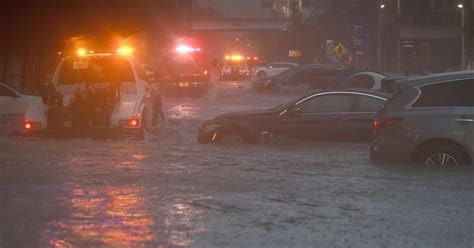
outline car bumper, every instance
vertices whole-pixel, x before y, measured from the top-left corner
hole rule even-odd
[[[210,86],[209,82],[199,82],[197,83],[190,83],[186,85],[181,85],[177,83],[166,84],[162,86],[162,90],[166,93],[176,94],[181,95],[190,95],[203,94],[207,92],[208,92]]]
[[[206,129],[206,125],[199,127],[199,129],[197,139],[199,143],[208,144],[212,143],[217,142],[222,129],[219,127],[211,129]]]
[[[106,138],[115,137],[119,135],[134,135],[138,134],[142,129],[138,127],[136,128],[122,127],[92,127],[88,128],[73,128],[51,129],[43,129],[23,131],[21,134],[24,136],[35,137],[42,137],[65,138],[88,137]]]
[[[407,163],[411,161],[412,147],[405,142],[401,142],[401,140],[385,138],[377,135],[371,143],[370,148],[370,157],[371,161],[378,162],[388,162]]]
[[[238,75],[232,74],[222,74],[219,79],[222,80],[250,80],[251,76],[250,75],[242,74],[236,74]]]

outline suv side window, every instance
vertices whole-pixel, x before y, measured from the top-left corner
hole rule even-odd
[[[17,96],[15,95],[17,94],[5,86],[4,85],[0,85],[0,96],[13,97]]]
[[[356,96],[355,99],[353,107],[351,112],[361,112],[374,113],[378,112],[381,108],[385,101],[381,99],[373,97],[365,96]]]
[[[468,80],[462,80],[446,82],[424,86],[420,87],[421,94],[417,101],[411,106],[415,107],[449,107],[453,106],[464,107],[474,107],[474,99],[473,95],[474,89],[474,79],[470,79]]]
[[[353,100],[353,96],[346,94],[335,94],[329,95],[317,96],[306,101],[300,104],[301,109],[300,113],[306,114],[321,113],[337,113],[350,112],[350,108]]]

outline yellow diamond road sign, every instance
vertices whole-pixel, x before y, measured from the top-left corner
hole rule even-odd
[[[347,50],[340,42],[333,50],[333,51],[338,57],[342,57],[346,52],[347,54]]]
[[[289,57],[298,58],[301,56],[301,52],[297,49],[292,49],[294,50],[290,50],[289,53]]]

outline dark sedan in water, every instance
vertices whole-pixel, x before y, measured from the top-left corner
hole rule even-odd
[[[221,115],[202,124],[199,130],[198,141],[202,143],[210,143],[219,142],[229,144],[254,143],[265,137],[280,137],[292,139],[307,140],[338,141],[353,141],[368,142],[372,139],[374,131],[372,125],[375,114],[382,106],[389,96],[380,92],[364,90],[330,90],[311,93],[298,98],[286,104],[267,110],[239,112]]]

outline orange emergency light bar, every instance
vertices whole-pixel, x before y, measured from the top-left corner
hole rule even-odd
[[[134,50],[130,47],[126,46],[123,46],[116,50],[116,54],[128,56],[132,54]],[[89,51],[83,48],[81,48],[76,50],[76,54],[79,56],[81,56],[92,55],[96,53],[94,50],[89,50]],[[109,53],[104,53],[107,54],[112,55],[112,53],[108,52]],[[59,52],[58,55],[61,55],[62,53],[63,52]]]
[[[244,59],[244,57],[240,55],[232,55],[230,56],[229,55],[225,56],[225,59],[228,60],[239,61]]]

